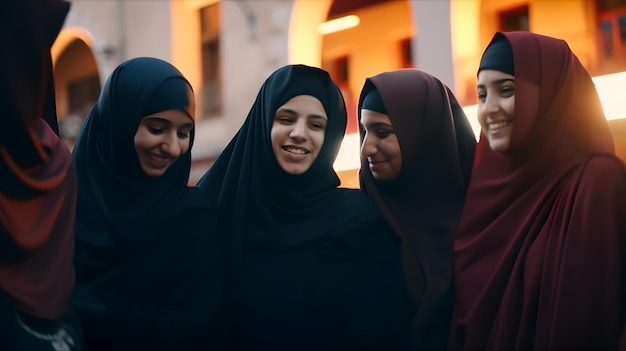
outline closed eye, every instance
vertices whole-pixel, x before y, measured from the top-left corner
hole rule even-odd
[[[148,129],[151,134],[158,135],[163,133],[164,132],[164,128],[148,127]]]
[[[389,136],[389,135],[394,133],[393,131],[381,129],[377,129],[376,131],[375,129],[375,133],[379,138],[383,139]]]

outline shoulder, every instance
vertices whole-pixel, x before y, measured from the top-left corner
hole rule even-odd
[[[588,158],[581,170],[579,186],[590,186],[596,189],[601,188],[613,188],[616,186],[622,187],[626,186],[626,166],[620,159],[613,155],[603,154],[598,155],[594,155]]]
[[[592,212],[610,212],[619,208],[626,211],[626,167],[622,161],[613,155],[594,155],[589,157],[580,169],[576,181],[572,185],[576,194],[574,202],[577,206]]]
[[[327,223],[342,223],[341,227],[344,231],[353,232],[358,232],[360,237],[363,238],[364,233],[371,232],[385,232],[390,230],[387,223],[384,219],[379,211],[365,193],[357,189],[350,189],[338,188],[333,191],[333,195],[328,200],[327,209]]]
[[[378,211],[369,197],[362,191],[358,189],[338,188],[333,192],[332,201],[333,203],[344,208],[346,212],[349,211],[357,213],[368,213],[377,214]]]

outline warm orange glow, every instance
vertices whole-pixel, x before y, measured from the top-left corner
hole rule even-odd
[[[55,64],[58,58],[68,45],[77,39],[81,40],[94,51],[96,50],[93,46],[94,41],[94,37],[86,30],[82,28],[78,27],[68,27],[63,29],[59,34],[54,43],[51,49],[51,56]]]
[[[322,45],[322,35],[319,34],[316,29],[318,25],[326,20],[330,7],[332,4],[332,0],[295,0],[292,8],[288,36],[288,63],[293,64],[304,64],[317,67],[321,67]]]
[[[626,71],[618,73],[594,77],[593,79],[601,101],[605,114],[606,119],[610,120],[626,118],[626,109],[624,106],[624,99],[626,96]]]
[[[334,169],[337,171],[341,171],[353,169],[360,168],[360,138],[359,133],[346,134],[341,145],[339,153],[334,164]]]
[[[201,6],[207,6],[217,1],[210,0],[176,1],[170,0],[171,40],[172,52],[171,63],[177,67],[189,81],[194,88],[197,103],[196,110],[199,116],[202,110],[201,90],[202,84],[202,74],[200,26],[200,17],[198,13]]]
[[[324,35],[344,30],[355,27],[360,23],[359,17],[355,15],[351,15],[339,18],[319,24],[318,27],[318,32],[323,35]]]

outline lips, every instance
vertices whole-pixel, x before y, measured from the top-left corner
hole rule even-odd
[[[153,153],[147,152],[148,159],[149,159],[151,164],[156,168],[161,168],[167,166],[171,163],[172,158],[168,157],[164,157]]]
[[[387,164],[387,161],[385,160],[368,160],[369,164],[369,167],[372,172],[375,172],[379,170],[386,164]]]
[[[284,146],[281,148],[289,153],[290,153],[298,155],[303,155],[307,154],[311,152],[309,149],[302,147],[297,146],[293,146],[289,145],[291,146]]]
[[[511,124],[511,122],[506,120],[504,121],[491,122],[487,124],[489,132],[490,131],[496,131],[505,127]]]

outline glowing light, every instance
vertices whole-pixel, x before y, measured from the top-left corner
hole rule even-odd
[[[344,30],[355,27],[360,23],[359,17],[355,15],[351,15],[339,18],[322,23],[318,25],[318,32],[323,35],[324,35]]]
[[[360,168],[360,137],[358,132],[356,133],[346,134],[343,140],[337,157],[334,164],[334,170],[339,171],[350,170]]]
[[[610,120],[626,118],[626,109],[624,106],[624,99],[626,96],[626,72],[620,72],[620,73],[598,76],[593,78],[599,96],[602,104],[606,119]]]

